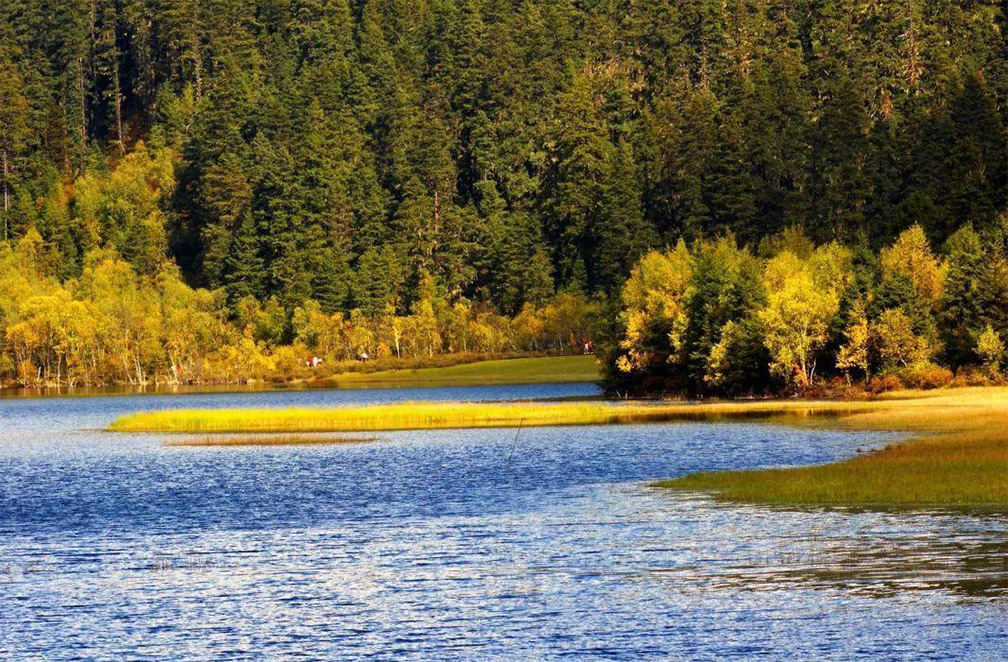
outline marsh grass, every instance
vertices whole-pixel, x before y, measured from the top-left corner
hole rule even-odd
[[[166,440],[163,445],[171,447],[208,447],[267,446],[322,445],[357,444],[378,441],[376,436],[353,436],[270,434],[258,434],[256,435],[209,435]]]
[[[252,409],[176,410],[135,413],[121,417],[110,426],[109,430],[127,432],[211,433],[292,432],[349,432],[432,429],[625,424],[696,420],[723,420],[787,415],[789,420],[828,415],[845,415],[871,410],[871,403],[776,401],[701,404],[566,402],[458,403],[410,403],[357,407],[340,407],[325,409]]]

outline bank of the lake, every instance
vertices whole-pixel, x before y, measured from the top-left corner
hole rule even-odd
[[[413,360],[384,360],[376,362],[338,364],[331,372],[321,369],[317,372],[305,370],[306,374],[270,380],[258,380],[246,383],[211,383],[189,384],[158,383],[46,388],[22,388],[9,385],[0,388],[0,397],[105,396],[129,395],[239,393],[287,390],[348,389],[352,390],[497,386],[517,386],[543,384],[589,384],[599,381],[599,366],[595,357],[582,355],[497,357],[491,358],[482,355],[460,354],[434,357],[438,365],[424,367],[426,363]]]
[[[712,493],[721,499],[760,504],[785,505],[990,508],[1008,508],[1008,388],[977,388],[897,394],[867,410],[840,416],[831,424],[856,429],[908,430],[916,435],[906,443],[896,444],[843,461],[820,466],[702,473],[656,483],[661,488]]]
[[[566,356],[516,358],[461,363],[453,365],[425,368],[383,370],[372,372],[361,370],[341,373],[313,382],[314,386],[329,386],[339,388],[388,388],[436,386],[464,386],[596,382],[599,378],[599,368],[595,356],[574,355]]]

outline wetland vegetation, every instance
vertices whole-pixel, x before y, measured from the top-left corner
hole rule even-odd
[[[113,431],[197,434],[254,433],[296,434],[468,428],[533,427],[756,419],[792,425],[825,425],[864,430],[906,431],[911,440],[826,466],[698,474],[655,483],[662,488],[714,492],[719,498],[773,504],[1008,507],[1008,388],[971,388],[922,392],[902,392],[873,399],[838,401],[772,400],[695,403],[645,402],[605,402],[407,403],[332,408],[177,410],[135,413],[120,417],[108,428]]]
[[[784,415],[798,417],[816,415],[845,414],[869,408],[872,403],[850,402],[756,401],[701,404],[678,403],[548,402],[517,402],[495,403],[463,402],[418,402],[356,407],[269,409],[204,409],[140,412],[123,416],[112,423],[109,430],[119,432],[221,433],[266,432],[330,432],[509,427],[528,427],[624,424],[757,417]]]

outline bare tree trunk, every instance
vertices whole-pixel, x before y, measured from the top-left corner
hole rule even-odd
[[[920,78],[920,55],[916,38],[916,30],[913,18],[911,18],[906,36],[908,44],[908,54],[906,71],[909,88],[916,88],[918,82]]]
[[[3,179],[4,191],[4,217],[3,240],[7,242],[8,236],[8,223],[7,214],[9,210],[9,191],[8,178],[9,174],[8,163],[8,154],[6,149],[2,149],[2,156]]]
[[[701,49],[701,58],[699,70],[699,88],[706,91],[709,87],[709,82],[708,61],[707,57],[706,46],[704,45]]]
[[[120,82],[120,71],[117,51],[113,50],[115,54],[113,68],[113,82],[115,101],[115,114],[117,133],[117,142],[120,155],[124,155],[125,151],[123,134],[122,111],[122,98]],[[115,38],[113,29],[113,33],[112,40]]]
[[[8,177],[9,173],[8,162],[8,153],[6,149],[2,149],[2,153],[4,186],[4,212],[9,211],[9,198]]]
[[[198,104],[202,96],[202,68],[200,56],[197,53],[195,64],[195,84],[196,100]]]
[[[80,57],[78,60],[78,89],[80,97],[80,123],[81,139],[86,149],[87,139],[86,94],[84,80],[84,62]]]
[[[201,101],[202,93],[202,58],[199,40],[200,39],[198,30],[199,22],[199,16],[196,14],[198,3],[193,3],[193,34],[192,43],[194,59],[195,92],[197,105]]]

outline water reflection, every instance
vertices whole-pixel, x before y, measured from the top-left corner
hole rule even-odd
[[[746,549],[746,555],[711,572],[710,563],[684,569],[655,569],[651,571],[660,581],[697,584],[702,587],[726,590],[777,591],[784,589],[820,589],[881,598],[920,593],[939,593],[959,598],[974,598],[1008,602],[1008,518],[999,514],[983,514],[908,512],[881,514],[864,511],[766,508],[765,512],[773,517],[772,527],[750,526],[733,541],[737,549]],[[698,498],[697,508],[741,510]],[[781,531],[783,522],[798,520],[805,531]],[[764,519],[754,510],[742,508],[750,522],[760,522]]]

